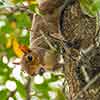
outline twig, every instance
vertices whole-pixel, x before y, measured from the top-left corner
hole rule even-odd
[[[41,36],[42,35],[46,42],[52,50],[56,50],[52,45],[46,36],[45,36],[43,31],[41,29],[40,32]]]
[[[31,100],[30,91],[31,80],[31,76],[30,78],[29,76],[26,84],[26,94],[27,92],[26,100]]]
[[[0,8],[0,10],[5,9],[10,13],[13,13],[18,11],[23,12],[25,12],[29,14],[33,14],[32,11],[29,10],[28,6],[20,5],[21,6],[16,5],[14,6],[7,6]],[[7,14],[7,12],[4,13]],[[2,14],[2,13],[1,12],[1,14]]]
[[[85,66],[81,66],[81,68],[84,78],[87,83],[90,81],[90,77],[89,77],[87,72],[85,68]]]
[[[41,36],[37,37],[37,38],[33,40],[32,45],[34,44],[43,38],[43,36]]]
[[[42,36],[40,36],[33,40],[32,42],[31,45],[34,45],[36,42],[40,41],[41,39],[46,38],[47,40],[46,40],[46,43],[48,39],[46,38],[46,36],[43,36],[44,33],[41,33],[42,34]],[[50,46],[51,49],[54,49],[54,47],[52,46],[52,44],[48,41],[48,43],[47,43]],[[32,29],[27,29],[28,31],[33,32],[33,30]],[[40,47],[37,47],[40,48]],[[25,28],[26,29],[26,28]],[[49,43],[49,44],[48,43]],[[35,48],[35,47],[34,47]]]
[[[100,41],[99,39],[100,37],[100,27],[99,27],[96,33],[94,43],[96,44],[94,45],[100,46],[100,42],[99,44]],[[98,43],[98,44],[97,45],[97,43]]]
[[[73,100],[77,100],[78,97],[90,87],[100,76],[100,72],[99,74],[97,74],[94,78],[90,80],[88,84],[80,91],[79,92],[74,98]]]
[[[14,96],[16,92],[16,90],[12,91],[11,91],[8,96],[7,99],[8,100],[9,100],[9,98]]]

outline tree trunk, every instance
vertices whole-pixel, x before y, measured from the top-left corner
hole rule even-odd
[[[65,2],[67,3],[62,6],[63,2],[60,2],[63,0],[57,0],[53,1],[51,0],[47,0],[46,4],[44,3],[39,3],[40,11],[41,11],[46,14],[43,16],[33,15],[32,27],[32,31],[30,35],[30,45],[31,49],[37,48],[40,47],[45,48],[48,46],[47,45],[44,40],[40,33],[41,29],[45,34],[49,33],[52,34],[56,37],[58,37],[67,41],[69,45],[63,45],[65,50],[64,54],[63,54],[65,62],[64,69],[65,77],[64,88],[64,92],[67,100],[99,100],[100,94],[100,61],[99,63],[100,55],[100,47],[98,46],[97,46],[96,31],[96,17],[91,17],[83,13],[80,7],[78,0],[71,0],[74,2]],[[49,5],[51,6],[47,6],[49,2],[53,2]]]

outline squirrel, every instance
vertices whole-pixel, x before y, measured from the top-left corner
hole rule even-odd
[[[47,50],[43,48],[34,48],[34,51],[32,48],[32,50],[29,48],[23,45],[19,45],[21,46],[19,47],[24,54],[21,58],[20,65],[22,66],[22,70],[23,70],[30,75],[42,74],[47,70],[53,70],[53,69],[56,65],[57,64],[57,60],[58,56],[56,51],[51,50]]]
[[[62,4],[63,6],[64,0],[37,0],[37,1],[39,8],[40,11],[46,13],[52,13],[55,9],[60,7]]]

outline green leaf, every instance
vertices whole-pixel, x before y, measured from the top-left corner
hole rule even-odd
[[[9,68],[6,64],[2,63],[1,59],[0,61],[0,75],[2,78],[2,80],[0,82],[1,84],[4,83],[9,79],[11,71],[13,70]]]
[[[33,82],[32,86],[33,84],[33,91],[34,89],[37,93],[41,93],[42,95],[42,97],[44,97],[49,100],[49,98],[48,91],[52,89],[48,86],[48,82],[45,80],[46,81],[42,84],[34,84]]]
[[[43,15],[39,10],[36,4],[33,4],[29,6],[29,8],[32,12],[33,10],[33,13],[37,13],[35,14],[42,16]]]
[[[12,1],[14,4],[21,3],[26,0],[12,0]]]
[[[92,10],[96,12],[100,10],[100,0],[99,1],[95,0],[98,2],[93,3],[92,6]]]
[[[17,27],[20,28],[30,28],[31,24],[31,21],[29,16],[25,13],[21,13],[17,15],[16,14]]]
[[[0,31],[4,33],[11,33],[15,31],[15,28],[14,30],[11,24],[12,22],[16,20],[15,17],[15,15],[9,14],[8,14],[6,19],[2,21],[6,22],[5,23],[5,26],[1,27],[1,30]]]
[[[25,99],[26,95],[26,91],[25,86],[18,81],[16,80],[17,87],[17,91],[20,93],[21,97]]]
[[[7,53],[8,58],[14,57],[15,55],[15,54],[12,48],[7,49],[9,48],[5,49],[5,50]]]
[[[64,96],[64,95],[60,89],[57,90],[57,95],[56,100],[66,100]]]
[[[1,91],[0,92],[0,99],[3,100],[7,100],[7,98],[8,90],[3,90]]]
[[[29,45],[29,31],[26,36],[21,36],[17,39],[19,39],[19,43],[22,44]]]
[[[35,13],[35,9],[37,6],[38,5],[32,4],[29,6],[29,9]]]
[[[100,9],[100,0],[80,0],[80,4],[83,11],[84,12],[89,15],[94,16],[95,16]]]
[[[2,4],[4,3],[0,1],[0,6],[4,5]]]
[[[4,47],[6,43],[5,33],[4,35],[4,33],[0,33],[0,51],[4,51]],[[5,41],[4,42],[4,40],[5,40]]]
[[[1,28],[1,32],[5,33],[9,33],[13,31],[8,22],[7,21],[6,25]]]
[[[48,83],[53,82],[57,82],[55,81],[59,80],[59,75],[56,75],[52,73],[51,76],[53,78],[46,80]]]

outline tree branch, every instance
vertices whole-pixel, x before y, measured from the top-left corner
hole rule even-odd
[[[94,78],[90,80],[88,84],[76,95],[73,100],[77,100],[80,95],[84,92],[86,92],[89,87],[94,83],[95,83],[98,78],[100,78],[100,73],[98,74],[94,77]]]

